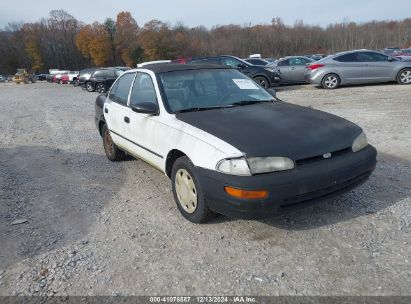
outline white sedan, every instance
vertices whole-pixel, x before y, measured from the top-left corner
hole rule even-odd
[[[142,159],[166,174],[172,181],[172,188],[177,207],[185,218],[196,223],[204,222],[215,212],[239,218],[262,218],[272,216],[276,212],[334,196],[361,184],[369,177],[376,164],[376,150],[368,144],[366,136],[360,127],[342,118],[323,112],[282,102],[276,99],[275,94],[264,89],[239,71],[226,67],[211,65],[154,64],[128,71],[118,78],[106,95],[100,95],[96,101],[96,124],[103,139],[105,153],[111,161],[122,160],[126,154]]]

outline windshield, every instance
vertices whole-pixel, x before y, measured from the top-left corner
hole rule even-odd
[[[186,110],[198,110],[210,108],[214,108],[234,106],[243,104],[260,102],[273,100],[273,96],[266,91],[245,75],[236,70],[228,69],[201,69],[197,70],[174,71],[160,74],[160,78],[166,97],[164,101],[168,109],[173,113]]]

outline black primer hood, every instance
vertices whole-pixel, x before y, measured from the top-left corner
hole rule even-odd
[[[211,134],[227,142],[248,156],[283,156],[296,160],[320,155],[324,153],[337,151],[351,147],[353,141],[361,132],[361,128],[353,123],[334,115],[309,108],[282,102],[264,103],[226,108],[191,112],[177,113],[176,117],[180,120]]]

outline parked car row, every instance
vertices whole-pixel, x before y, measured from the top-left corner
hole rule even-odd
[[[6,76],[0,75],[0,83],[3,82],[3,83],[6,82],[11,82],[13,81],[13,77],[15,76],[11,75]]]
[[[77,80],[78,75],[79,71],[60,71],[56,70],[51,74],[40,74],[36,75],[37,80],[41,81],[45,81],[62,84],[67,84],[72,83],[74,84]]]
[[[228,55],[188,58],[181,58],[173,61],[167,60],[139,64],[138,68],[148,64],[157,64],[161,63],[168,64],[209,65],[227,66],[237,70],[249,77],[264,88],[286,84],[310,83],[328,89],[336,89],[342,85],[385,82],[395,81],[401,84],[411,84],[411,56],[406,55],[402,58],[385,54],[381,52],[363,49],[343,52],[325,57],[321,54],[317,54],[305,56],[289,56],[270,62],[255,55],[250,58],[244,59]],[[106,93],[118,77],[131,68],[125,67],[108,67],[104,68],[89,68],[76,72],[56,73],[52,76],[43,74],[38,75],[38,79],[62,84],[71,83],[75,86],[79,85],[85,90],[92,92]],[[386,48],[385,53],[392,51],[398,54],[400,50]],[[403,50],[403,54],[411,54],[411,53]]]

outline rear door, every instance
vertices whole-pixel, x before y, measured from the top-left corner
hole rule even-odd
[[[349,53],[337,57],[333,59],[336,64],[335,68],[340,76],[343,83],[358,83],[363,82],[363,68],[365,67],[365,63],[360,61],[358,53]]]
[[[277,63],[278,68],[280,69],[281,77],[281,81],[284,82],[288,83],[289,82],[293,82],[292,68],[290,65],[290,60],[288,59],[282,59],[284,60],[279,60]]]
[[[290,58],[289,61],[291,70],[290,73],[290,77],[293,82],[305,82],[304,76],[306,65],[309,61],[307,59],[299,57],[295,57],[297,58]]]
[[[389,57],[385,55],[375,52],[365,51],[359,53],[359,58],[365,65],[363,69],[363,75],[364,81],[370,82],[383,81],[389,81],[394,78],[395,62],[393,61],[388,61]]]
[[[110,91],[107,100],[104,105],[104,116],[113,141],[119,146],[123,148],[127,148],[127,142],[125,138],[125,126],[126,122],[125,119],[127,112],[127,106],[131,85],[136,74],[134,73],[127,73],[122,76],[114,85]]]

